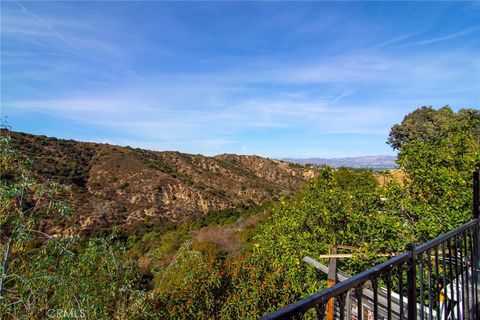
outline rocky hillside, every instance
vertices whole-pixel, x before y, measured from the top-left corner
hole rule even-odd
[[[83,233],[90,233],[116,226],[132,231],[141,228],[157,227],[180,223],[197,218],[212,210],[218,210],[241,205],[254,205],[277,199],[281,196],[294,192],[303,186],[306,181],[315,175],[313,169],[296,166],[279,160],[272,160],[256,156],[242,156],[226,154],[212,157],[174,152],[160,152],[101,144],[80,142],[32,135],[18,132],[10,132],[13,144],[16,149],[33,160],[33,170],[40,176],[71,186],[73,207],[76,213],[72,220],[65,221],[54,217],[47,217],[42,223],[42,229],[51,233],[79,231]]]

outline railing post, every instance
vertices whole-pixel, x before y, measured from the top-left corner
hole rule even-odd
[[[336,258],[330,258],[329,266],[328,270],[327,287],[331,287],[335,285],[337,276],[337,266],[336,268],[337,263]],[[324,320],[332,320],[334,319],[335,309],[335,302],[334,298],[332,298],[327,302],[326,313],[326,319]],[[330,252],[330,254],[336,254],[337,252],[337,248],[336,246],[332,246]]]
[[[407,294],[408,302],[408,320],[417,320],[416,292],[416,259],[415,246],[409,242],[406,247],[407,251],[411,252],[411,257],[407,261],[408,265],[407,274],[407,282],[408,296]]]
[[[478,276],[478,271],[480,260],[480,230],[478,224],[474,229],[473,237],[474,245],[473,255],[472,276],[474,285],[473,286],[475,293],[473,293],[474,307],[475,316],[479,317],[479,309],[477,292]],[[479,172],[475,171],[473,175],[473,219],[480,219],[480,183]]]
[[[480,197],[479,176],[479,172],[474,172],[473,177],[473,218],[476,219],[480,217]]]
[[[480,202],[480,190],[479,173],[477,170],[473,175],[473,218],[475,219],[479,219],[480,217]],[[480,242],[479,244],[480,236],[480,231],[477,227],[476,231],[477,230],[474,236],[476,249],[474,253],[475,255],[475,266],[479,267],[478,266],[478,264],[480,256]]]

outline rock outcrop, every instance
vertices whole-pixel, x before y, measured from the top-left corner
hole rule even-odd
[[[261,157],[225,154],[212,157],[174,152],[160,152],[101,144],[58,139],[15,132],[10,132],[14,146],[25,156],[33,160],[33,170],[43,179],[50,179],[71,186],[72,190],[72,203],[75,210],[75,215],[70,222],[61,221],[54,217],[47,217],[42,223],[42,229],[51,232],[60,232],[67,229],[85,233],[91,233],[116,226],[129,230],[182,223],[197,218],[211,210],[218,210],[244,204],[260,204],[297,191],[311,178],[315,176],[314,168],[292,165],[283,161],[266,159]]]

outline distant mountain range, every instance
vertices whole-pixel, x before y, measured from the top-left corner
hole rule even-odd
[[[397,156],[381,155],[376,156],[361,156],[357,157],[335,158],[328,159],[324,158],[312,158],[302,159],[286,158],[282,160],[303,165],[308,164],[321,165],[325,164],[334,167],[340,167],[342,166],[358,168],[369,168],[378,170],[391,169],[398,167],[396,163]]]

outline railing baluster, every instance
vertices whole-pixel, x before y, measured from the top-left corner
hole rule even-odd
[[[452,250],[451,239],[448,239],[447,241],[448,253],[449,251],[448,257],[449,275],[448,285],[450,289],[450,292],[452,304],[452,308],[451,312],[453,317],[454,309],[454,304],[453,306],[455,296],[454,295],[454,291],[453,282],[454,278],[452,260]]]
[[[325,318],[325,304],[323,303],[321,303],[317,305],[316,304],[315,308],[317,320],[324,320]]]
[[[352,298],[353,290],[351,289],[346,292],[346,302],[345,304],[347,309],[346,312],[346,317],[348,320],[352,319],[352,313],[353,303]]]
[[[399,308],[400,306],[399,314],[400,320],[402,320],[404,317],[404,312],[403,293],[403,264],[400,264],[398,268],[398,272],[399,288]]]
[[[345,304],[346,294],[341,294],[338,299],[337,299],[340,311],[340,320],[343,320],[345,317]]]
[[[460,301],[461,303],[460,294],[460,286],[459,281],[460,279],[458,259],[458,247],[457,243],[458,239],[456,235],[455,237],[454,235],[453,240],[454,263],[455,267],[454,269],[455,273],[455,279],[451,281],[453,281],[455,281],[456,285],[455,284],[456,296],[456,301],[457,319],[461,319],[461,312]],[[452,282],[452,286],[453,286],[453,282]]]
[[[423,320],[480,319],[478,300],[478,275],[479,225],[479,220],[475,219],[460,227],[417,247],[409,244],[407,252],[348,279],[340,282],[331,287],[264,317],[265,320],[310,318],[314,307],[317,319],[325,319],[326,302],[333,298],[336,302],[335,319],[351,319],[352,313],[351,293],[357,299],[357,320],[368,318],[391,320],[396,319]],[[371,282],[371,288],[365,286],[366,282]],[[392,293],[398,290],[398,298]],[[403,299],[407,293],[407,299]]]
[[[467,315],[467,319],[470,319],[470,276],[468,273],[470,272],[468,267],[470,263],[468,260],[468,244],[467,240],[468,238],[468,234],[466,231],[462,240],[463,241],[463,245],[464,255],[462,261],[462,267],[465,262],[466,266],[464,287],[465,294],[467,297],[466,296]]]
[[[358,320],[362,320],[363,318],[363,304],[362,302],[363,284],[359,284],[361,285],[356,286],[355,291],[356,289],[357,305],[357,318]]]
[[[392,320],[391,303],[392,303],[391,294],[391,280],[392,282],[391,275],[391,270],[393,270],[389,267],[387,270],[386,276],[387,294],[387,320]]]
[[[435,263],[435,297],[437,312],[437,319],[440,319],[441,302],[440,300],[441,288],[441,284],[439,268],[439,259],[438,252],[439,248],[438,245],[434,247]]]
[[[408,260],[407,273],[408,307],[408,320],[417,319],[416,295],[416,257],[415,246],[412,244],[408,244],[406,249],[411,252],[411,256]]]
[[[480,179],[479,172],[474,172],[473,177],[473,218],[475,219],[479,219],[480,217]]]
[[[419,282],[420,286],[419,290],[420,302],[420,313],[421,311],[420,318],[422,320],[424,320],[425,311],[424,288],[424,283],[423,272],[424,274],[423,265],[423,253],[419,253],[417,257],[418,257],[419,264],[418,262],[419,270]]]
[[[374,299],[373,304],[374,310],[373,308],[374,315],[374,319],[378,319],[378,279],[379,278],[375,277],[371,279],[373,294],[373,299]]]
[[[445,243],[442,243],[442,263],[443,289],[443,300],[441,297],[440,302],[443,303],[444,316],[444,319],[448,319],[447,301],[448,297],[447,288],[447,281],[446,276],[447,272],[446,267],[446,258],[445,247]],[[442,293],[439,294],[442,295]]]
[[[478,319],[479,315],[478,296],[478,275],[477,271],[480,254],[479,252],[480,248],[479,244],[478,223],[473,228],[472,236],[473,240],[472,250],[472,277],[474,282],[472,286],[474,293],[472,293],[472,298],[474,298],[474,305],[475,315]],[[480,175],[477,170],[473,175],[473,219],[480,219]]]
[[[302,320],[304,315],[305,314],[301,311],[297,312],[294,316],[294,320]]]
[[[460,279],[461,287],[461,311],[462,317],[463,319],[467,319],[468,317],[465,312],[465,302],[466,304],[465,290],[466,286],[464,274],[464,270],[463,249],[463,240],[466,234],[462,232],[461,237],[456,241],[458,241],[459,253],[458,251],[460,263],[459,264]]]
[[[474,300],[475,308],[475,314],[477,318],[480,316],[478,302],[479,302],[478,295],[478,258],[479,260],[478,251],[479,242],[478,235],[478,225],[476,225],[473,232],[473,236],[472,239],[473,243],[472,248],[473,252],[472,256],[473,258],[472,269],[474,283],[474,292],[475,302]]]
[[[476,292],[477,288],[476,285],[477,279],[476,281],[475,260],[475,253],[474,240],[475,230],[471,235],[469,239],[470,245],[470,249],[471,269],[472,291],[472,299],[474,303],[475,304],[476,304],[477,298]],[[473,319],[478,318],[478,313],[474,305],[473,304],[472,309]]]
[[[426,252],[427,263],[428,285],[427,284],[428,290],[428,298],[429,316],[429,320],[433,320],[433,312],[432,289],[432,285],[431,287],[432,281],[432,275],[431,256],[431,251],[429,248]]]

